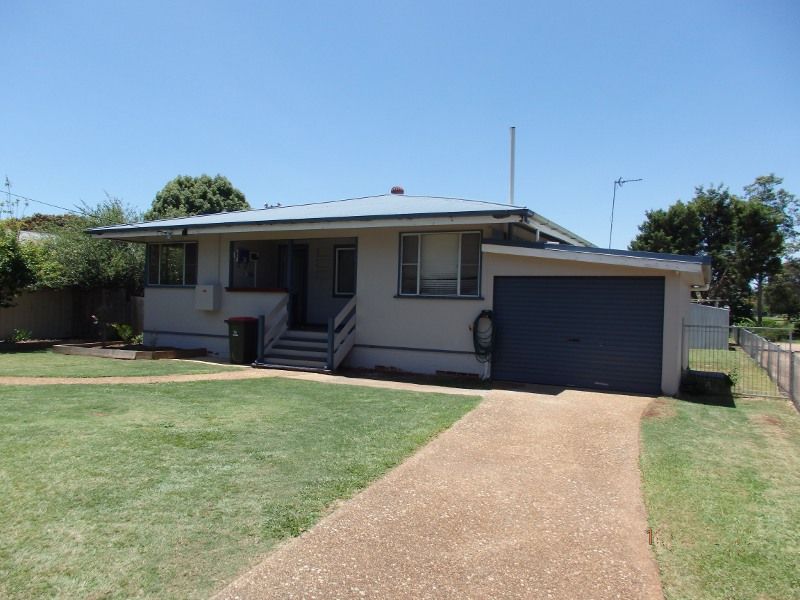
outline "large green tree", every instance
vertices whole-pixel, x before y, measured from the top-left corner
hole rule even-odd
[[[800,250],[798,226],[800,222],[800,202],[795,195],[780,187],[784,180],[774,174],[769,175],[757,177],[754,182],[744,188],[746,199],[760,202],[771,209],[780,223],[780,227],[785,243],[785,252],[787,257]]]
[[[789,259],[783,263],[781,273],[771,277],[765,289],[765,299],[771,314],[783,314],[794,320],[800,316],[800,259]]]
[[[13,306],[15,297],[27,286],[33,282],[33,274],[25,258],[24,253],[18,240],[18,233],[16,229],[5,226],[0,222],[0,308],[5,308]]]
[[[656,209],[646,213],[646,221],[639,226],[640,233],[630,246],[632,250],[642,250],[666,253],[695,254],[701,250],[704,237],[703,224],[696,206],[692,203],[686,204],[680,200],[666,209]]]
[[[784,193],[774,196],[783,200],[776,200],[768,194],[780,179],[770,176],[756,179],[756,183],[746,188],[744,198],[734,195],[725,186],[697,187],[693,199],[686,203],[679,201],[665,210],[647,211],[645,222],[639,226],[640,233],[629,246],[634,250],[708,255],[712,260],[712,279],[707,297],[727,301],[735,318],[751,317],[754,286],[759,321],[763,310],[763,294],[766,282],[780,271],[780,257],[784,252],[784,238],[791,208],[791,202]]]
[[[758,324],[761,325],[763,313],[763,301],[764,287],[768,278],[781,272],[781,256],[784,250],[784,237],[782,232],[780,214],[768,206],[756,200],[740,203],[738,214],[736,230],[738,234],[736,260],[739,272],[746,282],[754,281],[756,298],[756,312]]]
[[[198,177],[180,175],[166,184],[162,190],[157,193],[150,210],[145,214],[145,220],[152,220],[191,215],[216,213],[227,211],[248,210],[250,206],[242,192],[233,186],[227,178],[221,175],[213,177],[204,174]]]

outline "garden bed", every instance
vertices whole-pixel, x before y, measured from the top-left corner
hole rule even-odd
[[[38,339],[34,340],[11,341],[5,340],[0,341],[0,353],[5,352],[29,352],[38,351],[49,348],[57,344],[61,344],[65,342],[65,340],[46,339],[43,340]]]
[[[103,344],[99,342],[94,343],[64,344],[53,345],[52,349],[53,353],[72,355],[89,356],[127,360],[151,360],[202,357],[207,355],[206,348],[182,349],[171,347],[157,347],[119,343]]]

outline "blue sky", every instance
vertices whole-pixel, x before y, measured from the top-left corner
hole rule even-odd
[[[696,185],[724,182],[736,192],[758,175],[775,171],[788,189],[800,195],[800,3],[794,2],[532,2],[28,2],[5,0],[0,7],[0,64],[4,78],[0,100],[0,177],[7,174],[16,193],[61,206],[99,202],[107,191],[144,211],[160,188],[177,174],[224,173],[253,204],[310,202],[383,193],[399,183],[408,193],[506,201],[508,193],[508,126],[517,126],[517,201],[600,245],[607,245],[613,179],[644,178],[618,192],[613,246],[625,248],[648,210],[690,198]],[[27,212],[52,210],[32,204]]]

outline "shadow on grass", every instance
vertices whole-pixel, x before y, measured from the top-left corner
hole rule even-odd
[[[476,377],[463,374],[447,374],[429,375],[415,374],[399,371],[362,369],[354,368],[344,368],[337,371],[336,375],[349,378],[399,382],[465,389],[486,390],[492,389],[493,385],[488,381],[484,381]]]
[[[732,391],[733,381],[727,373],[704,371],[695,371],[689,370],[683,376],[678,399],[696,404],[732,408],[736,408]]]
[[[722,395],[696,394],[690,394],[681,392],[677,397],[680,400],[696,404],[729,408],[736,408],[735,400],[732,394]]]

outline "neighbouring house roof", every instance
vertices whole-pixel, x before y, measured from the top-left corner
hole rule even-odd
[[[557,244],[528,243],[511,241],[488,240],[483,243],[483,251],[491,253],[592,263],[612,264],[650,269],[675,271],[689,274],[693,284],[699,289],[705,288],[711,281],[711,258],[707,256],[698,256],[599,248]]]
[[[98,237],[128,238],[141,237],[162,231],[185,230],[187,234],[210,233],[212,229],[217,231],[277,230],[285,226],[303,224],[310,228],[314,225],[331,224],[354,226],[378,225],[385,222],[434,219],[438,218],[479,219],[486,222],[517,222],[572,244],[592,246],[590,242],[525,207],[491,202],[441,197],[389,194],[383,195],[307,204],[175,218],[94,228],[87,231]]]

